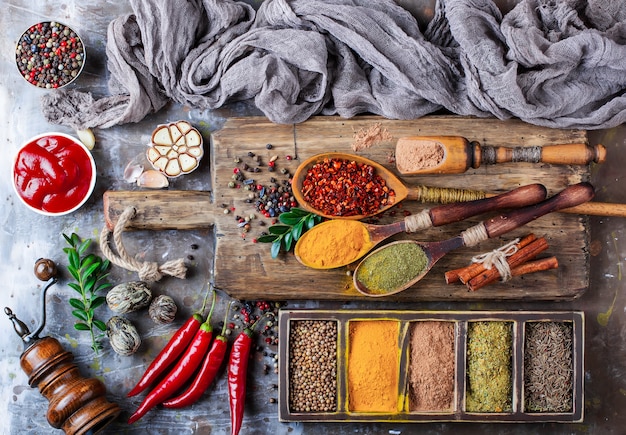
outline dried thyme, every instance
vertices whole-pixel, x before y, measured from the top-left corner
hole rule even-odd
[[[502,412],[511,411],[512,407],[511,401],[512,383],[511,368],[512,326],[510,322],[492,321],[470,322],[468,329],[467,356],[467,373],[468,381],[466,401],[466,412]]]
[[[526,325],[526,335],[524,359],[524,386],[525,408],[526,412],[571,412],[573,404],[573,392],[572,388],[573,374],[572,325],[562,322],[533,322]]]

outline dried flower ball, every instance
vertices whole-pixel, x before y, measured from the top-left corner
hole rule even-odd
[[[108,321],[106,325],[107,329],[106,333],[110,341],[110,344],[113,350],[120,355],[127,356],[134,354],[139,348],[141,344],[141,338],[136,328],[128,319],[118,316],[113,316]]]
[[[166,324],[174,321],[177,311],[177,306],[174,300],[170,296],[164,295],[159,295],[151,302],[149,309],[149,316],[156,324]]]

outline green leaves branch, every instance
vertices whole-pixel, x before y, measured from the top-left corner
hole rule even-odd
[[[295,207],[288,212],[280,213],[279,218],[280,224],[276,224],[269,227],[269,234],[263,235],[258,238],[258,242],[265,243],[272,243],[271,250],[271,254],[272,258],[276,258],[281,251],[289,251],[302,234],[317,224],[321,222],[322,217],[299,208]]]
[[[104,296],[100,296],[101,292],[111,287],[113,285],[104,281],[108,275],[107,271],[110,265],[109,260],[104,260],[95,254],[87,252],[92,240],[88,239],[83,240],[74,232],[70,236],[62,234],[69,246],[63,249],[68,259],[67,269],[75,281],[67,284],[79,294],[79,298],[70,298],[69,303],[74,309],[71,314],[79,320],[74,324],[74,328],[79,331],[89,331],[92,343],[91,347],[97,355],[103,347],[101,341],[107,328],[105,323],[95,317],[95,309],[104,304],[106,300]]]

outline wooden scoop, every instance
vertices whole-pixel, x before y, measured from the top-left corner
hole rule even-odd
[[[423,186],[408,187],[392,172],[383,166],[376,162],[361,156],[345,153],[322,153],[311,157],[302,162],[295,171],[292,181],[292,187],[293,195],[301,208],[327,218],[360,220],[372,216],[370,215],[362,215],[340,216],[327,214],[315,208],[303,198],[302,186],[308,171],[311,167],[325,159],[336,159],[353,161],[369,165],[375,168],[377,174],[381,176],[385,181],[388,187],[395,192],[395,201],[384,206],[379,209],[376,214],[382,213],[405,199],[410,200],[422,200],[425,202],[438,202],[424,197],[430,189]],[[484,193],[471,190],[442,188],[441,191],[445,191],[445,196],[450,198],[448,202],[467,201],[484,197]]]
[[[296,244],[294,252],[297,260],[303,265],[316,269],[329,269],[341,267],[352,263],[362,257],[380,242],[393,235],[403,231],[414,232],[434,226],[439,226],[463,220],[469,217],[491,211],[509,208],[517,208],[536,203],[545,199],[547,194],[546,188],[540,184],[530,184],[490,198],[438,206],[415,215],[406,216],[404,220],[386,225],[374,225],[357,221],[333,219],[317,225],[302,235]],[[334,227],[338,229],[338,236],[329,240],[328,246],[323,246],[324,257],[316,258],[311,255],[311,245],[319,243],[319,235],[324,232],[329,231]],[[316,246],[316,252],[321,247]]]
[[[425,276],[435,263],[447,253],[455,249],[465,246],[472,246],[489,238],[497,237],[507,232],[517,228],[546,214],[552,212],[583,203],[592,199],[594,195],[593,187],[588,183],[580,183],[571,186],[550,198],[538,204],[529,206],[501,215],[470,228],[458,236],[440,242],[421,242],[409,240],[394,242],[377,249],[364,258],[354,272],[353,282],[356,289],[364,295],[372,297],[381,297],[398,293],[412,286]],[[423,268],[411,279],[395,288],[374,290],[364,285],[358,277],[368,259],[381,254],[385,250],[394,249],[393,246],[399,244],[417,244],[426,256],[427,262]],[[398,267],[395,263],[383,266],[391,268]]]
[[[477,142],[456,136],[415,136],[398,138],[395,151],[396,165],[399,172],[406,175],[427,174],[449,174],[462,173],[470,168],[477,168],[482,164],[491,164],[511,162],[518,162],[584,165],[593,162],[600,163],[606,160],[606,150],[604,146],[599,144],[593,147],[582,143],[519,147],[482,146]]]

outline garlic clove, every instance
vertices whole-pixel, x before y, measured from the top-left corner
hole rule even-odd
[[[93,149],[95,145],[95,137],[91,129],[82,129],[80,130],[76,130],[76,133],[79,139],[89,150],[93,150]]]
[[[168,187],[169,185],[169,181],[166,175],[160,171],[156,170],[147,170],[140,175],[137,180],[137,185],[141,187],[152,188],[156,189]]]
[[[143,165],[138,164],[133,161],[129,162],[124,170],[123,176],[125,181],[129,183],[136,183],[139,176],[143,173],[144,169]]]

